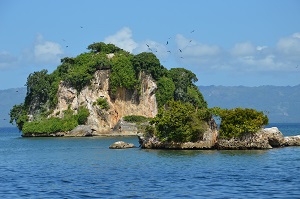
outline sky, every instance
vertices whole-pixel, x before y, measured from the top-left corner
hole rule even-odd
[[[161,0],[142,1],[138,0],[117,0],[111,1],[89,0],[65,0],[61,1],[43,0],[0,0],[0,90],[4,89],[24,87],[29,74],[44,69],[51,73],[60,65],[60,60],[65,57],[75,57],[81,53],[88,52],[87,46],[95,42],[112,43],[131,53],[136,54],[143,52],[153,52],[167,69],[174,68],[185,68],[196,74],[199,80],[195,84],[199,86],[219,85],[228,86],[259,86],[264,85],[287,86],[300,85],[300,1],[296,0],[176,0],[169,1]]]

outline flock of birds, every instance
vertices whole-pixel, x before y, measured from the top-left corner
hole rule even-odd
[[[146,44],[148,51],[154,53],[158,53],[158,51],[155,47],[150,45],[151,44]],[[170,41],[171,37],[169,37],[165,44],[167,47],[170,43]],[[179,48],[178,51],[180,53],[184,52],[182,51],[184,50]],[[171,54],[171,50],[167,50],[166,52],[170,54]],[[195,32],[195,30],[193,30],[189,32],[191,33],[191,34]],[[65,45],[65,48],[68,48],[69,46],[70,45]],[[85,27],[81,26],[80,25],[80,29],[82,29]],[[64,38],[63,40],[62,38],[63,42],[67,42]],[[182,56],[179,57],[182,59],[184,59],[184,57]],[[193,40],[189,40],[189,43],[193,42],[191,41]]]
[[[156,52],[157,53],[158,52],[156,48],[156,50],[153,50],[153,47],[148,44],[146,44],[147,47],[150,52]],[[169,40],[172,38],[170,37],[169,36],[168,40],[167,40],[165,45],[167,46],[169,44]],[[179,53],[182,53],[183,51],[183,49],[178,48]],[[191,33],[191,34],[195,32],[195,30],[193,30],[189,32]],[[165,51],[168,53],[171,53],[171,51],[169,50]],[[184,59],[184,57],[182,56],[179,57],[182,59]],[[193,40],[189,40],[189,43],[193,42],[191,41]]]

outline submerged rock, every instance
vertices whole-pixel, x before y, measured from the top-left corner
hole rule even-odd
[[[127,143],[123,141],[118,141],[109,146],[110,149],[122,149],[131,148],[135,148],[134,144],[130,143]]]

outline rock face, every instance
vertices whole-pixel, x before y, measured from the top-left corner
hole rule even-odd
[[[285,145],[285,140],[283,134],[279,131],[277,127],[271,127],[273,128],[268,128],[262,129],[256,133],[252,134],[249,134],[240,138],[224,139],[218,139],[216,146],[217,149],[228,149],[232,150],[241,149],[270,149],[276,147],[280,147]]]
[[[127,90],[124,88],[119,88],[114,99],[111,98],[109,94],[109,81],[110,69],[105,70],[99,70],[95,73],[91,84],[78,93],[76,89],[70,87],[63,82],[60,83],[57,95],[58,97],[58,103],[52,115],[58,117],[63,117],[63,112],[69,108],[76,112],[80,106],[87,107],[90,113],[87,124],[92,130],[94,135],[109,134],[122,117],[126,115],[139,115],[147,117],[154,117],[157,113],[157,106],[155,94],[157,87],[156,83],[152,79],[151,77],[144,74],[140,74],[141,84],[140,94],[136,91]],[[96,103],[97,99],[102,98],[107,100],[109,106],[109,110],[101,109]]]
[[[90,126],[86,125],[80,125],[78,126],[74,129],[69,132],[66,132],[64,136],[78,137],[93,136],[92,132],[92,128],[91,130]]]
[[[109,146],[110,149],[120,149],[133,148],[135,147],[134,144],[130,143],[127,143],[123,141],[118,141]]]
[[[185,142],[181,143],[173,142],[164,142],[160,141],[157,137],[153,136],[146,136],[142,134],[138,134],[139,141],[141,148],[148,149],[210,149],[214,148],[214,146],[217,140],[218,135],[217,126],[214,120],[212,119],[209,123],[207,130],[204,132],[203,139],[196,142]]]
[[[300,146],[300,135],[296,135],[298,136],[290,136],[284,137],[284,145],[287,146]]]

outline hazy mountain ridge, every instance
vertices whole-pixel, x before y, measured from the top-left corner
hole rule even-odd
[[[253,108],[258,110],[263,111],[268,115],[270,123],[296,123],[300,122],[300,85],[295,86],[260,86],[256,87],[234,86],[199,86],[199,88],[204,97],[204,99],[208,102],[208,106],[211,107],[218,106],[222,108],[232,108],[236,107]]]
[[[209,107],[218,106],[222,108],[232,108],[236,107],[253,108],[267,113],[270,123],[300,123],[300,85],[295,86],[261,86],[257,87],[235,86],[198,86],[208,104]],[[15,88],[3,90],[0,90],[0,127],[13,127],[9,122],[9,113],[13,105],[23,103],[26,95],[26,87],[21,88]]]

